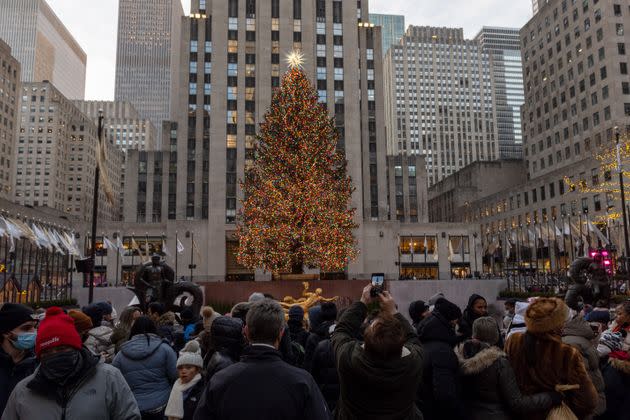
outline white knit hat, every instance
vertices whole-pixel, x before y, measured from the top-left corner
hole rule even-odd
[[[201,355],[200,347],[198,341],[194,340],[188,342],[185,347],[181,350],[176,366],[179,367],[185,365],[198,366],[201,370],[203,367],[203,359]]]

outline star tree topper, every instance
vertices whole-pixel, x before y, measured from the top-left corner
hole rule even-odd
[[[302,68],[302,67],[304,63],[304,55],[301,51],[297,51],[295,50],[293,51],[287,55],[286,60],[290,68],[298,68],[296,69]]]

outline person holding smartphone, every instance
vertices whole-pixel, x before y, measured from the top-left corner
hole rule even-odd
[[[349,307],[341,317],[332,335],[332,342],[338,367],[340,386],[340,398],[336,408],[335,419],[357,418],[366,419],[421,419],[422,415],[415,404],[415,395],[421,379],[422,361],[422,350],[414,330],[409,323],[397,310],[396,303],[388,291],[380,290],[376,297],[371,283],[364,288],[360,300]],[[363,343],[357,339],[361,325],[366,318],[369,304],[377,303],[380,309],[378,314],[365,330]]]

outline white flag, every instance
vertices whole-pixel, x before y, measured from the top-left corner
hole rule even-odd
[[[588,229],[595,234],[602,243],[608,245],[609,241],[607,237],[602,233],[600,229],[594,226],[590,219],[587,222]]]
[[[166,243],[164,239],[162,241],[162,252],[169,257],[173,257],[172,256],[166,245]]]
[[[52,245],[50,242],[50,240],[42,229],[40,229],[37,225],[33,224],[32,229],[33,232],[35,236],[35,240],[34,242],[38,248],[44,247],[48,249],[50,251],[52,251]]]
[[[120,234],[119,236],[118,234],[116,246],[118,254],[119,253],[124,252],[125,250]]]
[[[114,250],[118,248],[106,237],[104,237],[103,240],[103,248],[109,250]]]
[[[183,253],[185,249],[183,245],[179,239],[177,241],[177,253]]]

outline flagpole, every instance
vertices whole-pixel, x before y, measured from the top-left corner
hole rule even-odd
[[[130,246],[132,249],[132,270],[135,271],[135,255],[136,249],[132,246],[135,241],[135,237],[133,233],[132,234],[132,242],[130,245]]]
[[[555,273],[558,274],[559,270],[559,263],[558,265],[559,250],[557,240],[557,233],[556,216],[553,216],[552,218],[554,226],[553,230],[554,236],[554,248],[553,248],[555,259]]]
[[[118,286],[119,282],[119,269],[120,253],[121,251],[119,247],[117,245],[116,247],[117,251],[116,258],[116,286]],[[118,235],[120,235],[120,232],[118,232]],[[119,236],[117,236],[117,242]]]
[[[96,245],[97,216],[98,212],[99,185],[100,171],[100,166],[98,163],[95,167],[93,200],[92,219],[92,244],[90,256],[92,261],[92,265],[90,273],[88,302],[89,304],[93,303],[94,285],[94,268]],[[103,123],[103,110],[98,110],[98,135],[96,153],[99,153],[102,141]]]
[[[179,254],[178,247],[178,233],[176,230],[175,243],[175,277],[178,278],[178,252]]]
[[[191,252],[190,271],[190,280],[192,283],[193,279],[193,271],[194,251],[194,232],[191,231]]]
[[[571,260],[569,263],[570,265],[575,259],[575,251],[573,237],[573,232],[570,215],[569,217],[568,215],[569,232],[569,236],[571,248],[571,250],[570,254]]]

